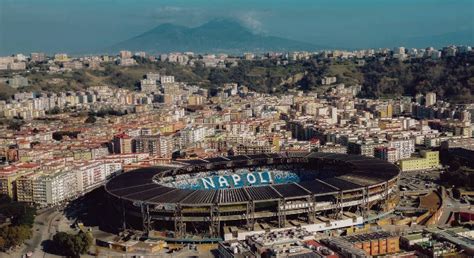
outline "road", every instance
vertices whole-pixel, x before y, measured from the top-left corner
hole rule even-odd
[[[468,212],[472,212],[471,207],[471,205],[467,204],[460,203],[459,201],[452,197],[452,193],[449,189],[447,190],[446,191],[445,197],[443,200],[442,213],[439,220],[438,225],[445,225],[449,222],[450,216],[453,212],[460,212],[464,211]]]
[[[42,243],[47,240],[52,239],[53,236],[59,229],[60,222],[65,219],[62,213],[53,208],[41,212],[35,217],[35,221],[32,229],[33,233],[31,238],[25,242],[24,248],[18,250],[14,252],[7,254],[6,258],[7,257],[13,257],[17,258],[29,252],[33,253],[32,257],[36,258],[45,257],[60,257],[48,253],[44,253]]]
[[[402,196],[418,195],[431,192],[437,188],[439,184],[440,171],[437,170],[433,171],[420,171],[414,172],[402,173],[400,180],[400,187],[404,190],[400,191]],[[443,199],[443,203],[441,209],[441,214],[437,224],[441,226],[447,224],[451,214],[454,212],[464,211],[468,211],[471,209],[471,205],[461,203],[453,197],[451,189],[447,189]],[[417,208],[413,206],[409,205],[405,207],[401,205],[396,208],[399,210],[417,210]],[[406,205],[409,201],[406,203],[400,203]]]

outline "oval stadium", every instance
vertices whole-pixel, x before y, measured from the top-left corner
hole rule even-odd
[[[322,229],[326,226],[336,226],[338,219],[347,218],[355,225],[363,223],[359,218],[366,220],[371,210],[386,212],[390,210],[389,200],[397,199],[397,186],[400,170],[395,165],[379,159],[356,155],[311,152],[313,153],[292,153],[245,155],[181,161],[179,167],[155,167],[143,168],[121,174],[110,180],[105,187],[109,204],[114,214],[119,214],[122,229],[132,228],[150,232],[159,232],[171,239],[186,239],[187,236],[198,235],[204,239],[227,239],[240,233],[245,232],[304,225],[313,230]],[[326,221],[322,218],[333,218]]]

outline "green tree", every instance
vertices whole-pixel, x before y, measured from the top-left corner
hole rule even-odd
[[[91,236],[87,233],[81,231],[76,235],[74,236],[75,250],[75,254],[82,254],[86,253],[89,249],[92,243],[92,239]]]
[[[91,124],[96,122],[96,120],[95,116],[90,116],[92,115],[88,116],[86,120],[83,122],[88,123],[90,123]]]
[[[0,210],[2,214],[8,217],[12,218],[12,224],[15,226],[25,225],[29,227],[33,225],[36,212],[36,208],[23,203],[13,202],[8,196],[4,195],[0,195]]]
[[[53,237],[53,241],[56,252],[62,255],[74,257],[80,257],[81,254],[86,254],[92,244],[92,240],[91,236],[87,233],[81,231],[78,234],[74,235],[63,232],[56,233]]]
[[[57,114],[61,113],[61,109],[59,107],[55,106],[54,108],[46,112],[48,114],[54,115]]]
[[[15,130],[18,131],[22,128],[20,127],[26,123],[21,119],[12,119],[14,120],[10,120],[7,126],[7,129],[11,130]]]
[[[19,226],[9,226],[5,227],[0,230],[0,249],[3,251],[8,250],[8,249],[22,244],[23,242],[31,237],[31,229],[26,225],[21,225]]]

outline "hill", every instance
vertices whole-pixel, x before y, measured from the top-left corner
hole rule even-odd
[[[288,51],[306,50],[310,51],[324,48],[312,44],[283,38],[253,33],[247,28],[232,20],[224,19],[216,19],[197,27],[191,28],[168,23],[160,25],[152,29],[137,36],[119,43],[107,50],[116,52],[123,49],[135,51],[144,51],[152,53],[161,52],[180,52],[189,51],[201,53],[229,53],[234,54],[246,52]]]

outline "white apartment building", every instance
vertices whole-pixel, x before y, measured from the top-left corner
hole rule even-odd
[[[121,172],[123,168],[123,166],[121,162],[115,161],[107,161],[105,162],[104,163],[104,167],[106,179],[112,176]],[[105,184],[105,181],[104,182]]]
[[[430,92],[426,94],[425,101],[425,105],[428,106],[434,106],[432,105],[436,104],[436,93],[432,92]]]
[[[207,128],[200,126],[196,127],[189,127],[182,130],[181,131],[181,143],[185,145],[187,145],[203,141],[205,137],[209,135],[209,134],[213,134],[213,130],[208,130]]]
[[[140,81],[140,87],[141,91],[147,93],[156,92],[157,88],[156,81],[153,77],[153,79],[148,78]]]
[[[77,195],[77,183],[75,173],[71,171],[62,171],[51,174],[45,174],[38,177],[33,181],[33,201],[38,204],[42,206],[55,205],[64,201]]]
[[[415,139],[409,138],[411,139],[401,139],[393,140],[388,143],[388,147],[397,149],[396,150],[396,160],[405,159],[410,158],[411,156],[415,151]]]
[[[103,163],[95,161],[97,162],[89,162],[91,163],[86,162],[75,166],[74,171],[75,169],[77,179],[78,191],[82,193],[85,193],[91,190],[104,183],[107,178],[105,165]]]
[[[175,81],[175,80],[174,76],[161,76],[160,79],[160,83],[164,84],[167,83],[174,83]]]
[[[147,79],[156,81],[160,81],[160,79],[161,75],[157,73],[147,73],[146,76]]]
[[[173,151],[175,146],[174,145],[174,141],[172,136],[160,136],[160,140],[159,138],[160,144],[160,156],[163,157],[171,157]]]

